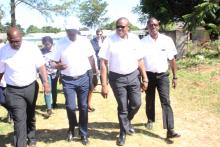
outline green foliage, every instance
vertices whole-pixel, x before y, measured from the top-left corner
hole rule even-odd
[[[182,15],[192,12],[193,8],[197,3],[197,1],[193,0],[182,1],[178,0],[172,1],[174,0],[141,0],[139,5],[140,11],[135,11],[138,13],[142,12],[141,13],[145,14],[149,17],[153,16],[160,20],[162,24],[169,24],[175,21],[183,20],[182,19]],[[137,7],[136,9],[138,9]]]
[[[215,37],[219,35],[220,35],[220,9],[219,2],[215,0],[204,0],[196,6],[194,7],[194,11],[190,13],[183,16],[184,20],[186,23],[185,28],[190,31],[195,29],[198,26],[202,26],[208,30],[210,34],[211,37]]]
[[[27,35],[29,33],[56,33],[61,32],[61,29],[57,28],[54,28],[50,26],[46,26],[41,28],[39,28],[35,26],[31,25],[31,27],[30,25],[26,31]]]
[[[198,26],[204,26],[206,30],[210,31],[210,37],[214,39],[217,39],[219,34],[220,34],[220,11],[219,0],[189,0],[185,1],[175,0],[176,1],[170,0],[141,0],[140,5],[135,7],[136,13],[140,14],[140,20],[143,21],[144,17],[143,18],[143,14],[147,15],[149,17],[153,16],[160,20],[161,24],[165,25],[170,24],[171,24],[177,21],[182,21],[186,23],[185,28],[190,31],[194,29]]]
[[[185,56],[185,58],[183,58],[177,61],[178,63],[178,67],[181,68],[187,68],[201,64],[209,64],[220,63],[220,58],[219,60],[220,54],[220,41],[209,41],[211,42],[201,43],[190,43],[188,44],[188,48],[187,52]]]
[[[46,27],[42,27],[41,30],[43,33],[56,33],[61,32],[61,29],[57,28],[54,28],[50,26],[44,26]]]
[[[107,11],[106,8],[108,6],[107,2],[103,2],[102,0],[86,0],[82,2],[81,2],[79,6],[79,8],[78,17],[80,18],[80,22],[88,27],[93,28],[100,27],[108,21],[108,18],[103,16],[106,14]]]
[[[116,26],[116,21],[114,21],[112,22],[107,24],[103,26],[103,29],[110,30],[115,30]]]
[[[115,30],[116,28],[116,21],[114,21],[110,23],[105,25],[106,26],[101,27],[104,29],[109,30]],[[134,24],[129,24],[129,30],[131,31],[135,30],[139,30],[139,28],[138,27],[133,25]]]
[[[37,33],[42,31],[36,26],[31,25],[27,28],[26,32],[27,34],[30,33]]]
[[[5,14],[3,10],[3,6],[2,5],[0,5],[0,23]],[[1,24],[1,23],[0,24]]]

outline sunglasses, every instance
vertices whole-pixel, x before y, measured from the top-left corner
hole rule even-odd
[[[149,24],[150,27],[154,27],[152,26],[157,27],[160,25],[158,24]]]
[[[118,29],[121,28],[119,29],[123,29],[128,26],[117,25],[116,28]]]

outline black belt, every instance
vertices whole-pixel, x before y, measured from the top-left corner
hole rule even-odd
[[[36,81],[32,82],[31,84],[24,86],[16,86],[8,84],[5,86],[8,87],[18,89],[22,89],[27,87],[35,83]]]
[[[67,76],[62,74],[61,77],[62,78],[69,80],[76,80],[80,79],[80,78],[85,76],[87,73],[87,71],[85,74],[78,76],[73,76],[75,77],[71,76]]]
[[[169,73],[167,72],[162,72],[160,73],[147,71],[147,74],[158,75],[158,76],[163,75]]]

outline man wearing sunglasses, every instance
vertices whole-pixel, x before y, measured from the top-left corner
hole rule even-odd
[[[175,54],[177,54],[177,51],[173,41],[170,37],[164,35],[159,33],[159,21],[153,17],[148,19],[147,26],[149,34],[141,40],[145,51],[144,50],[145,57],[144,57],[146,73],[149,78],[148,90],[147,88],[146,93],[146,113],[148,120],[146,126],[149,130],[153,128],[153,122],[155,122],[155,90],[158,89],[159,97],[161,102],[163,118],[163,128],[167,130],[167,138],[171,138],[180,137],[180,135],[176,133],[173,129],[174,129],[174,120],[172,108],[170,104],[169,87],[170,87],[169,83],[168,62],[169,61],[172,72],[173,79],[172,80],[172,85],[174,89],[177,83]]]
[[[103,97],[107,99],[108,92],[107,69],[109,69],[109,82],[112,89],[115,97],[118,104],[118,116],[120,129],[120,133],[116,143],[120,146],[125,145],[126,134],[131,135],[136,132],[131,124],[131,121],[135,115],[138,111],[141,105],[141,86],[144,91],[147,89],[148,79],[144,67],[143,55],[141,51],[141,46],[140,41],[138,37],[128,32],[129,30],[129,22],[127,18],[123,17],[116,20],[116,33],[106,38],[99,52],[99,56],[101,60],[101,68],[102,88],[101,92]],[[142,82],[140,82],[140,74],[142,77]]]

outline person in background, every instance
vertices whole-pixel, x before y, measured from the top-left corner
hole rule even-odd
[[[170,88],[169,80],[168,65],[168,61],[171,68],[173,78],[172,79],[172,84],[173,88],[176,88],[177,82],[176,67],[176,63],[175,56],[177,52],[176,48],[172,39],[169,37],[159,33],[159,22],[156,18],[152,17],[147,20],[147,26],[149,34],[141,40],[144,50],[145,58],[144,56],[145,66],[146,72],[149,79],[148,89],[146,91],[146,113],[148,120],[146,126],[149,130],[153,128],[153,122],[155,122],[155,90],[158,90],[160,100],[162,108],[163,122],[163,128],[167,130],[167,138],[181,137],[180,135],[174,131],[174,121],[173,112],[172,108],[170,104],[170,94],[169,96]]]
[[[41,51],[42,53],[46,63],[46,67],[48,75],[48,81],[50,85],[51,89],[51,93],[47,95],[45,93],[44,95],[45,101],[47,108],[47,113],[49,117],[52,113],[52,106],[56,108],[57,106],[57,87],[58,75],[58,71],[57,69],[52,66],[54,66],[53,63],[52,59],[53,59],[55,48],[53,46],[53,40],[50,36],[46,36],[42,38],[43,49],[42,47]],[[53,106],[52,103],[52,98],[53,100]]]
[[[2,79],[3,75],[6,82],[5,95],[5,103],[12,115],[14,123],[14,147],[26,147],[27,145],[31,146],[36,144],[36,127],[35,110],[38,91],[38,85],[36,81],[37,77],[37,70],[42,77],[45,94],[50,92],[50,87],[47,78],[47,74],[44,59],[39,49],[35,46],[25,41],[22,41],[22,36],[20,31],[15,27],[10,27],[7,31],[7,36],[8,42],[0,51],[0,80]]]
[[[3,41],[3,39],[0,39],[0,48],[4,46],[5,44]]]
[[[101,45],[102,45],[105,38],[103,35],[103,33],[102,29],[97,29],[96,32],[96,37],[95,37],[92,39],[90,41],[92,45],[95,52],[96,61],[98,68],[99,71],[100,69],[100,60],[98,56],[99,51],[101,47]],[[97,76],[99,75],[94,75],[90,74],[90,80],[91,78],[90,84],[91,82],[90,90],[88,96],[88,111],[91,112],[95,111],[95,108],[93,108],[91,103],[92,95],[93,92],[98,83],[98,78]]]
[[[106,38],[100,50],[99,55],[101,62],[101,66],[102,90],[101,92],[103,97],[106,98],[108,94],[107,68],[109,65],[109,82],[112,89],[118,105],[118,116],[120,129],[120,133],[116,143],[117,145],[122,146],[125,144],[126,134],[131,135],[136,132],[135,131],[131,123],[131,121],[135,115],[138,111],[141,105],[141,90],[147,90],[148,79],[144,67],[143,55],[141,46],[139,38],[135,35],[128,32],[129,30],[129,22],[127,18],[121,16],[116,22],[116,33]]]
[[[93,55],[95,54],[91,44],[89,40],[85,37],[79,35],[79,23],[76,18],[71,17],[66,19],[64,24],[67,36],[57,42],[56,46],[56,50],[54,58],[57,64],[54,66],[61,71],[61,78],[63,87],[64,95],[66,100],[65,104],[66,104],[67,115],[69,123],[69,128],[67,138],[68,141],[72,141],[75,134],[75,127],[79,126],[79,133],[81,137],[81,141],[83,145],[87,145],[89,143],[88,136],[88,105],[89,79],[88,70],[92,69],[93,73],[96,74],[95,61]],[[79,124],[77,123],[76,112],[76,97],[77,99],[78,106],[79,112]]]

